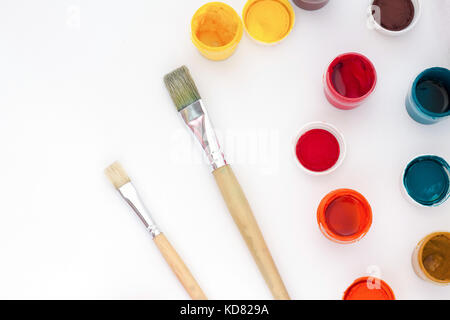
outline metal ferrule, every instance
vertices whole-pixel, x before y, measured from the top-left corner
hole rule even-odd
[[[144,224],[147,230],[149,231],[153,238],[160,234],[160,231],[151,217],[148,211],[145,207],[143,203],[140,199],[138,194],[135,188],[131,182],[128,182],[118,189],[121,195],[124,199],[131,207],[140,219]]]
[[[194,135],[200,143],[205,152],[209,162],[214,170],[227,164],[212,125],[201,99],[179,111],[183,119]]]

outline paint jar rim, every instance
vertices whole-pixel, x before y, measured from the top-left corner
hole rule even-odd
[[[328,174],[333,172],[341,165],[345,158],[346,154],[346,143],[343,134],[334,126],[328,123],[320,121],[314,121],[306,124],[300,129],[294,137],[293,142],[293,146],[292,148],[294,160],[298,167],[308,174],[315,176],[319,176]],[[340,150],[338,159],[334,165],[328,169],[324,171],[313,171],[303,166],[297,156],[296,151],[296,147],[299,140],[305,133],[315,129],[321,129],[325,130],[330,133],[335,137],[338,142]]]
[[[326,5],[327,5],[330,0],[293,0],[294,4],[301,9],[309,11],[313,11],[318,10],[322,8]],[[318,6],[311,9],[307,7],[301,7],[303,6],[297,3],[299,1],[309,5],[318,5]]]
[[[236,11],[232,7],[225,3],[221,2],[208,2],[200,7],[194,14],[191,20],[191,36],[194,43],[197,47],[211,51],[215,52],[219,52],[227,49],[239,43],[243,35],[243,25],[240,17]],[[230,42],[225,45],[221,46],[211,46],[207,45],[198,38],[196,32],[194,24],[197,17],[199,13],[209,7],[213,7],[213,6],[225,8],[227,11],[233,15],[233,18],[238,25],[235,36]]]
[[[415,200],[409,193],[406,188],[405,181],[405,176],[407,172],[413,162],[421,158],[433,158],[433,160],[439,162],[443,167],[446,172],[450,182],[450,166],[447,161],[443,158],[434,154],[422,154],[417,156],[416,156],[406,163],[402,172],[400,181],[401,185],[401,189],[403,196],[407,199],[409,203],[418,207],[425,208],[433,208],[438,207],[442,205],[447,201],[450,196],[450,184],[446,194],[439,202],[434,203],[430,205],[423,204]]]
[[[322,199],[318,207],[317,212],[317,222],[321,231],[325,236],[327,238],[332,241],[343,244],[348,244],[356,242],[362,239],[367,233],[370,229],[372,222],[373,218],[372,209],[367,199],[360,193],[352,189],[344,188],[340,188],[342,189],[337,189],[330,192]],[[349,196],[357,200],[364,209],[364,212],[366,216],[366,220],[362,223],[366,223],[356,233],[348,236],[344,236],[337,234],[330,229],[327,224],[326,219],[326,210],[331,202],[338,198],[343,196]]]
[[[246,19],[248,13],[251,8],[255,3],[264,0],[248,0],[245,5],[242,11],[242,17],[244,28],[251,39],[255,41],[260,44],[267,45],[272,46],[270,45],[275,45],[279,43],[285,39],[292,31],[295,24],[295,12],[292,6],[288,0],[271,0],[277,2],[278,2],[284,6],[289,15],[290,20],[290,24],[288,29],[284,36],[279,39],[272,41],[267,42],[256,38],[249,32]]]
[[[372,11],[372,7],[374,0],[370,0],[370,3],[368,7],[369,22],[374,28],[376,30],[386,35],[393,36],[398,36],[403,34],[411,30],[415,27],[417,23],[420,19],[422,12],[422,7],[421,0],[412,0],[412,2],[414,6],[415,14],[414,12],[414,17],[410,24],[405,28],[401,30],[395,31],[387,29],[383,27],[377,22],[373,16]]]
[[[443,285],[447,285],[450,284],[450,279],[446,280],[441,280],[434,277],[430,274],[423,264],[423,251],[425,246],[430,240],[439,235],[445,235],[450,238],[450,232],[442,231],[438,231],[431,233],[426,236],[421,240],[420,240],[418,244],[417,261],[419,265],[420,269],[428,279],[435,283]],[[413,258],[414,260],[414,256],[413,254]]]
[[[341,101],[351,104],[358,103],[364,100],[372,94],[375,89],[377,82],[377,73],[375,67],[371,61],[365,55],[355,52],[344,53],[339,55],[332,60],[329,64],[325,73],[325,77],[326,85],[333,95],[337,96]],[[368,92],[363,95],[359,97],[351,98],[345,96],[339,93],[335,88],[332,82],[331,77],[333,71],[333,67],[338,64],[336,63],[340,60],[347,57],[357,57],[364,61],[371,69],[374,77],[372,85]]]
[[[381,288],[386,294],[389,298],[388,300],[396,300],[395,295],[391,287],[383,280],[377,277],[369,277],[365,276],[367,277],[361,277],[357,279],[348,287],[344,293],[342,300],[349,300],[349,297],[351,293],[351,289],[352,289],[356,286],[361,284],[361,283],[370,281],[370,279],[379,280],[381,285]]]
[[[329,2],[331,0],[301,0],[302,2],[314,4],[319,3]]]
[[[446,68],[442,67],[432,67],[424,70],[416,77],[414,81],[411,89],[411,93],[413,101],[414,101],[420,110],[422,112],[431,117],[436,118],[442,118],[450,115],[450,110],[446,112],[442,113],[437,113],[427,110],[420,102],[417,97],[416,91],[417,87],[418,84],[427,73],[434,71],[446,73],[448,73],[450,77],[450,70]]]

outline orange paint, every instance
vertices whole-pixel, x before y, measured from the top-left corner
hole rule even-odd
[[[395,296],[392,290],[387,283],[380,279],[371,277],[363,277],[354,281],[352,285],[344,292],[343,300],[395,300]]]
[[[367,200],[359,193],[350,189],[339,189],[329,193],[324,197],[319,206],[317,212],[317,218],[320,229],[325,236],[331,240],[340,243],[351,243],[360,240],[368,231],[372,222],[372,213],[371,208]]]

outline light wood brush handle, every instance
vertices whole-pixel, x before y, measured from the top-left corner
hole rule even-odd
[[[207,300],[207,298],[197,282],[176,251],[169,242],[163,233],[161,233],[155,237],[154,241],[161,253],[172,270],[192,299],[197,300]]]
[[[213,171],[213,174],[229,210],[243,237],[248,247],[274,298],[278,300],[289,300],[290,298],[267,246],[243,191],[232,170],[228,164]]]

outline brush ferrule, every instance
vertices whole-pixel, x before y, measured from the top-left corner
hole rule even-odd
[[[130,206],[140,219],[143,223],[148,231],[149,231],[153,238],[160,234],[160,231],[151,217],[148,211],[145,207],[138,194],[135,188],[131,182],[128,182],[118,189],[121,195],[124,199]]]
[[[195,102],[179,111],[183,119],[201,145],[204,150],[209,162],[214,170],[227,164],[212,125],[201,99]]]

